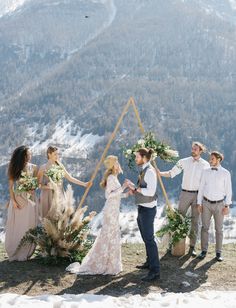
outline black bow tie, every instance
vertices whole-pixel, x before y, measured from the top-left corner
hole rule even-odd
[[[211,170],[219,171],[218,170],[218,168],[213,168],[215,167],[211,168]]]

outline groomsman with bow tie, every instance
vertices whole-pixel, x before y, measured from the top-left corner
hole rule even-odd
[[[179,200],[179,204],[178,209],[181,214],[185,216],[190,206],[191,208],[191,228],[190,245],[189,254],[196,258],[195,244],[196,246],[199,224],[199,213],[197,207],[197,196],[201,178],[204,170],[205,169],[209,168],[209,163],[201,158],[201,154],[205,151],[205,146],[199,142],[193,142],[192,145],[191,157],[184,158],[179,160],[175,166],[169,171],[161,172],[158,169],[157,172],[159,172],[160,176],[173,178],[179,174],[183,171],[182,188]]]
[[[223,224],[224,216],[229,213],[229,207],[232,202],[232,190],[231,177],[230,172],[221,166],[221,163],[223,159],[223,155],[217,151],[213,151],[210,155],[210,162],[211,168],[204,171],[201,181],[198,194],[198,209],[199,213],[202,213],[201,245],[202,251],[198,257],[200,259],[204,259],[207,253],[208,247],[208,236],[211,219],[212,215],[215,223],[216,253],[216,260],[220,262],[223,261],[222,253],[223,231]]]

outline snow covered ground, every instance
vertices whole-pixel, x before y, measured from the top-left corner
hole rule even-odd
[[[123,243],[129,242],[128,243],[142,242],[139,230],[138,229],[136,220],[137,216],[137,210],[135,206],[131,205],[129,206],[121,206],[120,222],[122,238]],[[236,242],[236,207],[232,208],[229,216],[225,217],[224,224],[224,243]],[[157,207],[157,213],[154,224],[155,230],[156,231],[161,228],[161,227],[165,222],[165,218],[163,215],[163,206],[159,206],[161,207]],[[94,218],[92,226],[92,234],[97,235],[102,223],[102,211]],[[214,227],[213,218],[212,223],[210,229],[210,237],[209,235],[210,242],[215,242]]]
[[[4,294],[0,295],[0,307],[5,308],[14,306],[20,308],[26,308],[34,306],[38,308],[77,308],[75,307],[84,308],[90,307],[97,308],[123,308],[140,307],[147,308],[145,307],[154,308],[162,307],[175,308],[200,308],[208,307],[210,305],[215,308],[235,308],[236,298],[236,291],[234,292],[204,291],[205,292],[176,293],[166,293],[162,294],[158,293],[151,293],[144,297],[139,295],[131,296],[114,297],[110,296],[85,294],[76,295],[66,294],[62,296],[50,295],[45,295],[32,297],[14,294]]]
[[[137,216],[137,211],[136,207],[132,205],[128,206],[121,206],[120,221],[122,240],[123,243],[141,243],[142,241],[138,228],[136,220]],[[229,216],[225,217],[224,224],[224,243],[236,242],[236,206],[230,210],[232,211]],[[160,228],[165,222],[165,218],[163,215],[163,206],[159,206],[161,207],[157,207],[157,214],[155,220],[154,227],[156,232]],[[102,212],[100,212],[94,219],[91,226],[91,233],[96,236],[102,224]],[[212,219],[210,230],[210,234],[209,238],[210,242],[215,242],[214,227],[214,223]],[[0,228],[0,232],[0,242],[4,242],[4,233],[2,227],[2,232]],[[165,244],[162,240],[158,239],[160,243]],[[0,217],[0,226],[1,228],[2,223]]]

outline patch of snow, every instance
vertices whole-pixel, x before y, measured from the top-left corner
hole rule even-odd
[[[5,241],[5,232],[1,231],[3,232],[0,232],[0,243],[4,243]],[[0,223],[1,225],[1,221]],[[0,307],[1,307],[1,306],[0,305]]]
[[[192,285],[188,282],[186,280],[185,282],[184,280],[181,284],[185,287],[188,287]]]
[[[86,158],[90,150],[94,147],[97,142],[101,141],[103,137],[97,135],[89,134],[82,134],[82,129],[76,124],[71,120],[67,120],[63,119],[58,121],[50,136],[48,134],[49,126],[46,126],[41,129],[41,132],[38,124],[36,124],[27,128],[27,136],[25,140],[25,143],[30,145],[34,155],[46,155],[46,150],[49,144],[50,145],[58,146],[61,157],[78,158]]]
[[[158,307],[179,308],[190,308],[208,307],[210,303],[214,308],[234,308],[236,300],[236,291],[209,291],[207,290],[203,292],[169,293],[162,294],[158,293],[150,293],[146,296],[135,295],[115,297],[104,295],[83,294],[75,295],[71,294],[57,295],[50,295],[30,296],[7,293],[0,295],[0,307],[8,308],[14,306],[20,308],[30,308],[34,305],[35,307],[42,308],[56,307],[59,308],[75,307],[86,308],[90,307],[97,308],[110,308],[108,307],[117,308],[124,307],[128,308],[139,307],[145,307],[154,308]]]
[[[4,157],[0,157],[0,167],[5,165],[8,164],[9,160],[9,158]]]
[[[236,0],[229,0],[230,5],[232,9],[232,10],[236,10]]]
[[[195,273],[188,271],[184,273],[186,274],[185,275],[192,278],[197,278],[199,275]]]
[[[1,0],[0,3],[0,18],[5,15],[11,14],[13,13],[21,7],[27,2],[30,0]]]

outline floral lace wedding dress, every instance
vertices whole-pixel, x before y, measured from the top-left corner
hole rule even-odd
[[[124,193],[120,183],[115,175],[109,175],[107,180],[107,184],[105,192],[106,201],[105,205],[103,209],[103,220],[102,227],[91,249],[88,253],[84,259],[81,264],[77,262],[71,264],[65,269],[70,272],[83,275],[94,275],[98,274],[107,275],[113,275],[117,274],[122,270],[121,253],[120,230],[119,221],[119,217],[120,199],[128,196]]]

